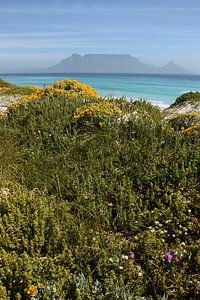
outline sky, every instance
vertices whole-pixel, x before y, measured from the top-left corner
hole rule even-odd
[[[41,68],[53,65],[74,53],[81,54],[130,54],[138,58],[143,62],[157,66],[161,66],[173,60],[178,64],[186,68],[193,73],[200,73],[200,0],[75,0],[9,0],[5,1],[0,0],[0,72],[10,72],[28,68]]]

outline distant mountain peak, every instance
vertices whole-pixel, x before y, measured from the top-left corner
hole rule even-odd
[[[73,53],[71,57],[77,58],[75,57],[81,57],[81,55],[74,53]]]
[[[177,67],[177,64],[172,60],[168,62],[165,66],[175,66],[176,65]]]
[[[184,74],[189,73],[186,69],[181,66],[177,65],[174,61],[171,61],[167,63],[167,64],[160,68],[159,69],[161,73],[172,74]]]

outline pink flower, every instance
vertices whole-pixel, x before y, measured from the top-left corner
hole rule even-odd
[[[135,253],[131,251],[128,253],[128,258],[130,259],[134,259],[135,257]]]
[[[165,254],[165,258],[166,257],[168,262],[171,263],[173,258],[173,257],[170,252],[166,252]]]
[[[112,202],[108,202],[107,205],[108,208],[113,208],[113,206],[114,206]]]
[[[175,260],[178,265],[180,262],[180,258],[177,256]]]

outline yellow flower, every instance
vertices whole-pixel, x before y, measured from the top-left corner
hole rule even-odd
[[[194,126],[192,126],[184,130],[184,132],[189,132],[193,130],[194,128]]]
[[[85,99],[91,98],[94,99],[99,99],[100,97],[95,90],[91,87],[79,82],[75,80],[70,80],[64,79],[66,80],[57,81],[54,83],[53,88],[56,89],[60,89],[65,91],[68,97],[69,96],[71,98],[81,97]]]
[[[8,107],[8,112],[11,112],[15,110],[20,107],[25,107],[30,103],[33,101],[38,100],[42,100],[44,96],[49,96],[53,97],[56,96],[65,95],[66,96],[66,100],[75,100],[78,98],[86,100],[87,99],[91,99],[96,100],[100,99],[100,97],[95,90],[91,87],[81,83],[75,80],[70,80],[64,79],[66,80],[57,81],[52,85],[54,86],[48,86],[43,89],[36,87],[34,87],[34,92],[30,95],[22,96],[18,101],[11,103]]]
[[[35,296],[37,292],[37,286],[33,285],[31,285],[28,287],[27,294],[29,294],[31,296]]]
[[[2,119],[3,118],[5,114],[2,112],[0,112],[0,119]]]
[[[123,111],[119,109],[115,103],[106,101],[104,101],[102,102],[96,103],[83,105],[83,106],[76,109],[74,114],[73,116],[73,120],[75,120],[75,121],[85,117],[91,117],[89,118],[96,117],[102,118],[106,117],[109,117],[115,114],[119,114]],[[99,125],[102,126],[104,125],[104,122],[100,122]]]

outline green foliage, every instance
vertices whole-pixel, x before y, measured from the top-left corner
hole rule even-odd
[[[3,95],[9,95],[7,96],[14,95],[23,95],[21,96],[27,95],[31,95],[34,91],[35,93],[35,88],[31,86],[13,86],[3,91]]]
[[[13,84],[11,84],[7,82],[2,79],[0,79],[0,88],[10,88],[16,86]]]
[[[195,103],[199,104],[200,102],[200,92],[188,92],[178,97],[177,98],[174,104],[172,105],[176,105],[190,103],[195,104]]]
[[[34,100],[24,106],[19,106],[0,119],[0,162],[1,166],[0,203],[0,289],[4,299],[106,299],[110,300],[145,299],[198,299],[200,291],[199,273],[200,269],[199,232],[200,195],[199,191],[200,159],[199,128],[187,134],[173,130],[165,121],[160,111],[148,103],[141,101],[131,103],[118,99],[109,99],[122,113],[109,116],[106,114],[106,126],[95,126],[92,118],[80,124],[73,116],[87,107],[93,108],[93,104],[100,103],[103,99],[83,99],[79,98],[69,101],[67,94],[47,95]],[[104,117],[101,113],[101,122]]]

